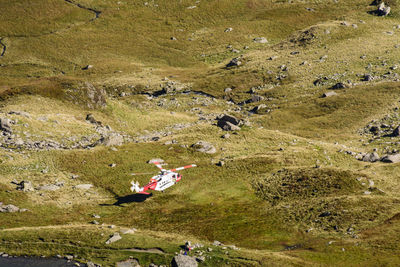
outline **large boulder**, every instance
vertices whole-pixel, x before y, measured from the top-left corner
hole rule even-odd
[[[0,212],[10,212],[8,213],[18,212],[20,209],[16,206],[11,204],[5,205],[3,205],[0,201]]]
[[[225,115],[221,115],[217,117],[217,120],[220,121],[227,121],[235,125],[239,125],[240,124],[240,120],[233,116],[224,114]]]
[[[104,243],[109,244],[110,244],[119,240],[122,239],[122,238],[118,232],[115,233]]]
[[[396,163],[400,162],[400,154],[394,154],[390,155],[386,155],[381,158],[381,161],[387,163]]]
[[[371,153],[368,153],[363,156],[362,161],[367,162],[375,162],[379,160],[380,159],[379,155],[375,152]]]
[[[23,181],[18,184],[17,185],[17,190],[20,190],[25,192],[34,191],[34,189],[33,184],[29,181]]]
[[[172,261],[171,264],[173,267],[197,267],[198,265],[198,264],[195,258],[190,256],[182,255],[181,254],[176,256],[175,256]]]
[[[123,136],[118,133],[110,133],[102,137],[99,141],[102,144],[106,146],[120,146],[123,144],[124,140]]]
[[[321,96],[324,98],[334,96],[338,95],[337,94],[337,93],[333,91],[330,91],[325,93]]]
[[[203,141],[199,141],[192,145],[192,146],[196,151],[209,154],[213,154],[216,153],[216,148],[211,144],[207,142]]]
[[[226,115],[221,115],[216,118],[217,120],[217,126],[223,129],[224,130],[229,131],[240,130],[239,124],[240,125],[242,124],[241,120],[240,120],[233,116],[224,114]]]
[[[12,133],[11,124],[11,120],[7,118],[0,118],[0,130],[5,132],[8,133]]]
[[[124,261],[118,262],[116,263],[116,267],[140,267],[140,265],[138,261],[139,260],[133,259],[129,259]]]
[[[226,131],[237,131],[241,129],[240,127],[231,123],[227,121],[218,121],[217,125],[221,128]]]
[[[241,65],[242,65],[241,59],[238,57],[236,58],[234,58],[225,66],[229,68],[230,67],[237,67]]]
[[[376,12],[378,16],[385,16],[389,15],[389,14],[391,10],[390,6],[386,6],[384,2],[381,2],[378,7],[378,10]]]

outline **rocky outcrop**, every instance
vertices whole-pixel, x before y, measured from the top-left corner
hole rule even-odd
[[[192,145],[192,146],[196,151],[209,154],[213,154],[216,153],[216,148],[211,144],[207,142],[203,141],[199,141]]]
[[[184,255],[178,255],[174,257],[171,263],[172,266],[175,267],[196,267],[199,265],[194,257],[192,257]]]
[[[387,163],[396,163],[400,162],[400,154],[392,154],[390,155],[386,155],[381,158],[381,161]]]
[[[217,126],[226,131],[235,131],[240,130],[240,128],[239,126],[243,124],[242,121],[233,116],[229,115],[221,115],[216,118],[217,120]]]
[[[11,134],[12,134],[11,124],[11,120],[7,118],[0,118],[0,130],[6,133]]]

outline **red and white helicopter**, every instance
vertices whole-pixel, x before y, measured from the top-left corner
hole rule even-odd
[[[161,170],[159,174],[151,178],[149,183],[143,187],[140,187],[139,183],[132,181],[131,191],[136,193],[145,194],[149,195],[151,193],[145,192],[148,190],[163,191],[168,188],[174,185],[182,179],[182,176],[176,172],[187,168],[196,167],[196,164],[188,165],[183,167],[167,170],[162,167],[161,163],[157,162],[148,162],[154,164]]]

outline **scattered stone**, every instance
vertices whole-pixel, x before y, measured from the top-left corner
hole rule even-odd
[[[241,121],[235,117],[230,115],[221,115],[216,118],[217,120],[217,126],[227,131],[235,131],[240,130],[239,124],[240,126],[241,122]]]
[[[111,163],[110,165],[109,163],[109,167],[113,168],[117,166],[116,165],[115,163]]]
[[[139,260],[133,259],[129,259],[124,261],[118,262],[116,263],[116,267],[140,267],[140,265],[138,261]]]
[[[332,89],[345,89],[347,87],[344,83],[338,82],[340,83],[336,83],[335,85],[330,88]]]
[[[91,184],[78,184],[80,185],[75,185],[74,187],[75,189],[88,190],[94,186]]]
[[[371,153],[368,153],[363,156],[362,161],[367,162],[375,162],[379,160],[380,159],[379,155],[375,152]]]
[[[2,202],[0,202],[0,212],[8,213],[12,213],[17,212],[20,210],[17,206],[11,204],[5,205],[4,206]]]
[[[328,92],[327,92],[322,95],[323,98],[334,96],[338,95],[336,92],[332,91]]]
[[[227,28],[223,31],[225,32],[229,32],[233,31],[233,28]]]
[[[205,256],[197,256],[196,259],[196,261],[200,262],[204,262],[205,260]]]
[[[87,114],[86,118],[86,122],[87,121],[93,124],[98,125],[102,125],[101,121],[97,121],[94,117],[93,114]]]
[[[86,66],[81,69],[83,70],[87,70],[93,68],[93,65],[86,65]]]
[[[74,256],[72,255],[67,255],[66,254],[65,259],[70,261],[74,259]]]
[[[7,118],[0,118],[0,130],[7,133],[12,134],[11,124],[11,120]]]
[[[225,93],[229,93],[232,92],[232,88],[225,88],[224,91]]]
[[[120,230],[121,234],[133,234],[138,230],[135,228],[127,228],[125,229],[126,228]]]
[[[364,191],[364,195],[370,195],[372,193],[369,191]]]
[[[225,66],[228,67],[237,67],[241,65],[242,65],[241,58],[239,57],[235,58],[234,58]]]
[[[203,141],[199,141],[192,145],[192,147],[197,150],[196,151],[209,154],[213,154],[216,153],[216,148],[211,144],[207,142]]]
[[[178,40],[177,39],[176,37],[171,37],[170,39],[174,41]]]
[[[264,37],[257,37],[253,39],[253,42],[258,43],[263,43],[261,44],[268,43],[268,40]]]
[[[375,78],[373,76],[369,74],[365,74],[363,78],[363,81],[371,81]]]
[[[379,4],[378,9],[376,12],[377,15],[380,16],[385,16],[389,15],[389,14],[391,10],[390,6],[386,6],[384,2],[383,2]]]
[[[20,190],[25,192],[29,192],[34,191],[34,188],[31,182],[30,181],[26,181],[24,180],[17,184],[17,188],[15,189]]]
[[[386,155],[381,158],[381,161],[387,163],[396,163],[400,162],[400,154],[394,154],[390,155]]]
[[[226,139],[230,138],[230,134],[228,133],[225,134],[220,137]]]
[[[251,112],[258,114],[259,114],[263,111],[265,111],[267,113],[271,110],[267,109],[267,105],[263,104],[261,104],[257,106],[252,109]]]
[[[198,264],[195,258],[193,257],[188,256],[179,254],[180,255],[175,256],[172,261],[171,264],[173,267],[197,267],[198,265]]]
[[[109,244],[110,244],[119,240],[122,239],[119,233],[115,232],[117,233],[115,233],[104,243]]]
[[[99,225],[99,222],[97,220],[93,220],[91,223],[95,225]]]
[[[36,189],[38,190],[43,191],[55,191],[60,189],[60,186],[53,184],[51,185],[46,185],[40,186]]]
[[[215,246],[221,246],[224,245],[220,242],[216,240],[213,242],[214,247]]]
[[[123,144],[124,140],[123,136],[118,133],[111,133],[104,136],[99,140],[99,144],[100,143],[106,146],[120,146]]]
[[[239,131],[241,128],[240,127],[233,124],[227,121],[218,121],[218,126],[222,128],[223,130],[228,131]]]
[[[223,166],[225,165],[225,161],[222,160],[218,162],[217,165],[218,166],[222,167]]]

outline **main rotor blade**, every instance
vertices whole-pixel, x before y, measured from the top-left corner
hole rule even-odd
[[[198,166],[194,164],[190,165],[188,165],[186,166],[173,169],[169,170],[169,171],[173,172],[189,168]]]
[[[158,167],[161,171],[165,171],[165,170],[159,162],[151,162],[157,166],[155,167]]]

